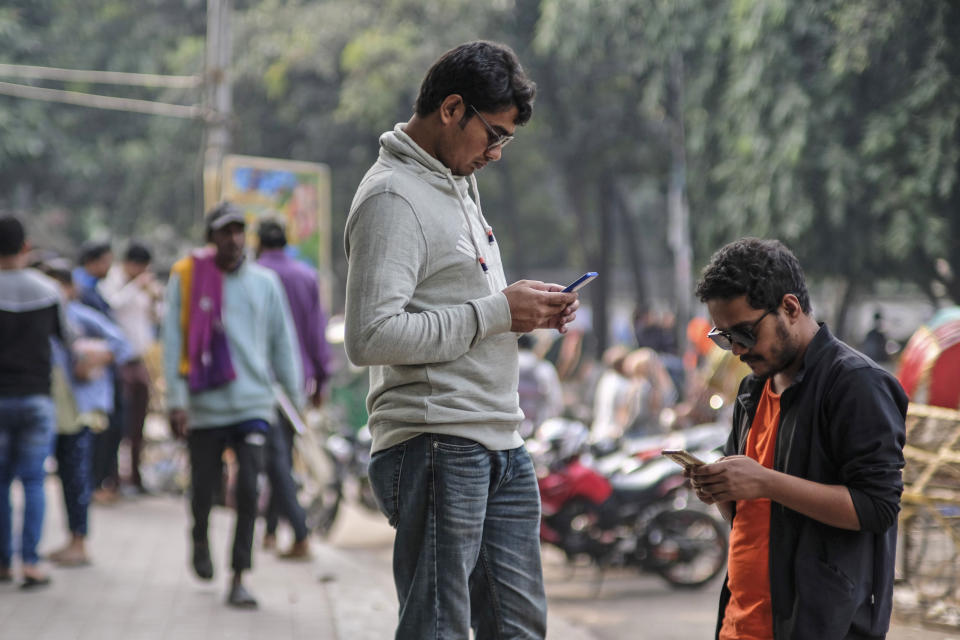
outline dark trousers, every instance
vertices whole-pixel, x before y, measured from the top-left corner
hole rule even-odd
[[[61,482],[69,529],[72,534],[86,536],[88,532],[88,512],[92,490],[92,468],[94,435],[88,427],[83,427],[81,431],[71,434],[57,434],[55,455]]]
[[[224,449],[229,447],[234,451],[238,466],[235,489],[237,518],[232,553],[232,569],[236,572],[250,569],[254,528],[256,520],[258,491],[257,480],[264,467],[264,452],[267,434],[260,430],[252,430],[249,423],[223,427],[190,429],[188,437],[188,447],[190,456],[192,488],[191,503],[193,519],[192,537],[194,544],[207,544],[208,521],[215,493],[222,481],[222,457]]]
[[[270,485],[270,497],[266,518],[268,534],[275,534],[280,516],[287,519],[293,528],[296,541],[303,541],[308,535],[305,512],[297,500],[297,487],[291,474],[292,464],[293,430],[284,416],[279,415],[277,423],[271,427],[267,446],[267,472]]]
[[[109,421],[106,429],[96,434],[94,438],[93,475],[94,489],[119,489],[118,451],[123,432],[123,400],[122,385],[119,380],[119,376],[115,375],[114,388],[115,407],[109,416]]]
[[[130,445],[131,482],[134,486],[143,488],[140,472],[140,460],[142,448],[144,423],[147,413],[149,401],[150,380],[148,371],[142,360],[137,360],[122,366],[121,371],[121,384],[123,392],[123,436],[127,438]]]

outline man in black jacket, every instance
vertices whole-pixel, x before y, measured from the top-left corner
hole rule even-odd
[[[884,639],[891,615],[897,515],[901,496],[907,398],[896,380],[873,362],[839,340],[814,319],[802,270],[795,256],[779,241],[746,238],[723,247],[713,256],[696,290],[716,325],[709,335],[719,346],[732,351],[753,370],[741,383],[725,458],[687,472],[700,499],[717,507],[732,524],[728,573],[721,597],[717,638],[796,640]]]

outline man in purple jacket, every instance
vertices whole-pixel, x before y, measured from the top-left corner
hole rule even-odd
[[[329,351],[325,338],[326,316],[320,302],[317,275],[313,269],[288,255],[285,249],[288,242],[283,224],[275,219],[266,219],[258,226],[259,248],[258,263],[276,272],[285,289],[299,340],[304,374],[304,387],[314,406],[321,405],[323,386],[328,377]],[[296,487],[291,475],[293,438],[293,428],[280,413],[278,422],[271,431],[268,446],[267,470],[271,485],[271,496],[267,516],[267,527],[263,547],[269,549],[276,546],[276,530],[280,514],[285,516],[294,529],[295,541],[289,550],[280,554],[281,559],[309,559],[308,534],[304,511],[296,497]]]

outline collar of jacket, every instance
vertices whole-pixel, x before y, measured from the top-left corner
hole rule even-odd
[[[794,388],[803,382],[806,372],[812,369],[823,356],[828,345],[836,340],[825,323],[820,322],[818,331],[808,345],[804,355],[802,366],[790,388]],[[750,416],[756,407],[766,379],[751,374],[744,380],[742,393],[738,394],[737,401]]]

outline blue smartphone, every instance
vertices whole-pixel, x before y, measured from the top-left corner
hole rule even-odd
[[[563,289],[563,292],[576,292],[598,276],[598,272],[587,272],[571,283]]]

